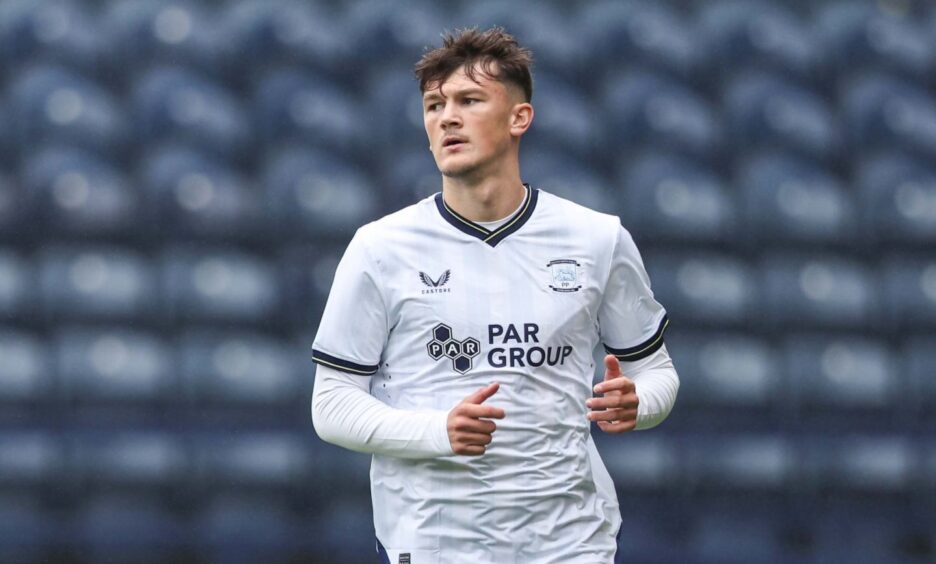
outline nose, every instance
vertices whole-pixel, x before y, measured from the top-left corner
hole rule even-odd
[[[441,125],[443,129],[448,129],[449,127],[456,126],[461,124],[461,119],[455,103],[447,103],[444,107],[441,117]]]

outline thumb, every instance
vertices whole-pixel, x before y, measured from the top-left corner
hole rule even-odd
[[[605,355],[604,362],[606,369],[604,380],[608,380],[622,376],[619,359],[613,355]]]
[[[462,403],[476,404],[480,404],[495,394],[499,388],[499,383],[494,382],[478,390],[465,398]]]

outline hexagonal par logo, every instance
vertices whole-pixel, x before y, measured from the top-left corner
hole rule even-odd
[[[451,328],[443,323],[438,323],[431,331],[432,338],[427,344],[427,351],[431,359],[438,361],[444,356],[451,359],[453,370],[463,375],[473,368],[473,359],[480,354],[480,343],[477,339],[470,337],[460,341],[455,338]]]

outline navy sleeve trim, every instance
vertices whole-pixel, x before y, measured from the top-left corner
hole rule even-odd
[[[379,365],[364,365],[356,363],[333,356],[316,349],[313,349],[312,359],[316,362],[341,371],[359,375],[373,375],[378,371]]]
[[[669,323],[668,315],[664,314],[659,326],[655,333],[644,342],[636,346],[624,349],[616,349],[605,345],[606,352],[615,356],[620,360],[629,362],[639,360],[646,357],[660,349],[664,343],[663,335]]]

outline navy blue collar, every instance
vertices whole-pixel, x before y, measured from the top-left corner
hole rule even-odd
[[[532,215],[538,199],[538,189],[534,189],[528,184],[524,184],[526,191],[526,196],[519,210],[501,226],[495,230],[491,231],[482,226],[463,217],[450,208],[445,202],[441,192],[436,195],[435,200],[439,212],[446,221],[461,231],[477,238],[493,247],[502,240],[522,227]]]

